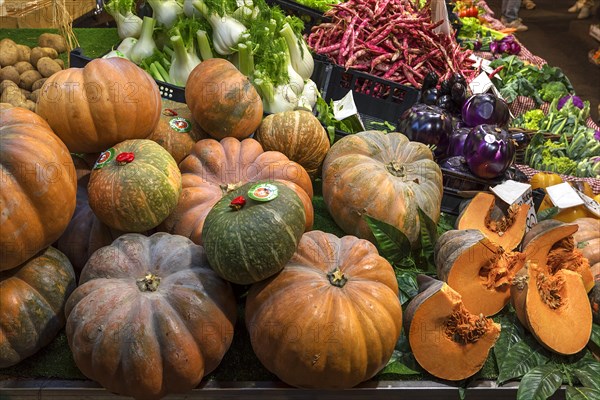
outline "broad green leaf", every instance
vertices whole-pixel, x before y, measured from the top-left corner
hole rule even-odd
[[[417,272],[415,271],[397,271],[396,276],[398,284],[400,291],[400,300],[401,304],[405,303],[414,297],[418,292],[418,286],[416,278]]]
[[[548,359],[542,346],[530,336],[526,336],[525,338],[514,345],[504,357],[502,364],[499,364],[499,371],[498,382],[503,383],[509,380],[521,377],[525,375],[531,370],[547,363]]]
[[[420,269],[426,272],[435,273],[436,269],[434,262],[434,247],[438,237],[437,226],[421,208],[418,208],[419,219],[420,223],[420,244],[417,250],[418,254],[417,258]]]
[[[499,368],[501,367],[506,357],[506,356],[514,345],[522,340],[524,336],[524,330],[515,313],[510,313],[493,319],[501,325],[501,332],[499,337],[494,346],[493,351],[497,361]]]
[[[537,215],[538,222],[540,222],[544,220],[551,219],[559,213],[560,209],[557,207],[550,207],[539,212]]]
[[[405,359],[405,354],[397,350],[394,350],[393,354],[389,361],[384,369],[379,372],[379,374],[385,374],[408,375],[417,375],[421,373],[411,368],[402,361]]]
[[[463,387],[459,387],[459,399],[461,400],[465,400],[466,398],[466,392],[467,388]]]
[[[371,217],[367,215],[362,216],[369,226],[376,240],[378,249],[381,255],[388,260],[391,264],[396,266],[401,265],[404,259],[410,256],[411,252],[411,247],[410,242],[404,233],[395,227],[384,222]]]
[[[596,400],[600,399],[600,390],[595,389],[587,387],[581,387],[567,386],[566,391],[566,400]]]
[[[456,216],[448,215],[450,214],[441,213],[440,218],[437,225],[437,233],[438,237],[442,235],[444,233],[450,230],[453,230],[456,222],[457,217]]]
[[[551,365],[540,365],[530,370],[521,380],[517,393],[517,400],[545,400],[552,396],[561,385],[563,378],[561,371],[557,366]]]
[[[600,390],[600,363],[594,359],[583,359],[573,365],[571,371],[577,378],[581,383],[584,387]]]
[[[593,325],[592,323],[592,330],[590,340],[590,342],[594,343],[595,345],[600,347],[600,325],[594,323]]]

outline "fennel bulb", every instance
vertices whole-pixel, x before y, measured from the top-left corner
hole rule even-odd
[[[113,50],[111,51],[102,57],[103,59],[119,57],[117,58],[127,58],[121,51],[117,50]]]
[[[227,15],[219,16],[218,14],[209,12],[208,8],[202,0],[194,0],[193,5],[204,17],[209,22],[213,29],[213,45],[216,52],[222,55],[228,55],[233,54],[235,49],[240,41],[242,35],[247,29],[243,24],[234,18]]]
[[[193,6],[193,0],[184,0],[183,9],[185,15],[189,18],[196,17],[196,18],[201,16],[200,12]]]
[[[173,27],[179,16],[183,14],[183,5],[177,0],[147,0],[148,4],[150,5],[153,10],[153,18],[159,23],[163,25],[168,28]]]
[[[122,39],[129,37],[139,38],[142,28],[142,19],[133,13],[135,2],[132,0],[111,0],[105,7],[106,12],[113,17],[116,23],[119,37]]]
[[[291,59],[291,63],[295,71],[305,80],[310,79],[314,70],[314,61],[306,42],[303,38],[298,38],[292,30],[290,25],[286,22],[280,32],[280,33],[285,39],[289,49]]]
[[[298,108],[303,108],[309,111],[313,111],[312,110],[316,104],[319,95],[318,86],[310,79],[305,82],[303,90],[298,100]]]
[[[156,21],[154,18],[148,17],[145,16],[143,19],[142,30],[139,40],[135,44],[131,50],[130,55],[130,60],[139,65],[143,59],[151,56],[158,50],[153,38],[153,31]]]
[[[171,40],[174,50],[174,55],[171,62],[171,66],[169,70],[169,76],[171,81],[178,86],[185,87],[188,78],[192,70],[201,62],[192,47],[190,52],[186,49],[183,40],[181,36],[172,36]]]
[[[123,54],[125,58],[130,58],[131,51],[132,49],[138,41],[138,39],[132,37],[128,37],[128,38],[123,39],[121,43],[119,45],[116,50],[117,50]]]
[[[286,50],[286,61],[287,71],[289,78],[289,83],[285,84],[287,86],[297,95],[301,95],[304,88],[304,80],[300,74],[296,71],[292,65],[291,60],[290,54]]]

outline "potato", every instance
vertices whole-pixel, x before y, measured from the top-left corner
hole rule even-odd
[[[48,78],[43,78],[34,82],[31,88],[31,90],[32,92],[41,88],[47,79]]]
[[[35,89],[37,90],[32,91],[29,97],[29,100],[31,100],[37,103],[41,89]]]
[[[38,46],[43,47],[49,47],[55,49],[58,53],[62,53],[67,51],[67,44],[65,39],[61,35],[49,33],[44,33],[39,36],[38,41]]]
[[[5,103],[9,103],[16,107],[24,107],[27,100],[18,88],[16,90],[13,88],[9,88],[4,90],[0,96],[0,102]]]
[[[39,60],[40,59],[44,57],[48,57],[52,59],[54,59],[58,57],[58,53],[53,48],[45,47],[34,47],[31,52],[30,60],[29,62],[36,67]]]
[[[47,57],[42,57],[36,65],[38,70],[42,76],[47,78],[58,72],[63,69],[53,60]]]
[[[24,106],[24,108],[26,108],[30,110],[31,111],[35,112],[36,108],[36,102],[35,102],[31,100],[26,100]]]
[[[14,108],[14,106],[12,104],[8,103],[1,102],[0,105],[0,110],[6,110],[4,109]]]
[[[60,58],[58,58],[54,60],[56,63],[60,65],[61,69],[65,69],[65,65],[63,60]]]
[[[10,65],[0,69],[0,81],[2,81],[7,80],[12,81],[18,85],[20,82],[20,74],[16,68],[14,66]]]
[[[27,61],[18,61],[14,66],[18,72],[20,74],[19,75],[28,70],[33,70],[36,68]]]
[[[25,45],[17,44],[18,58],[19,61],[23,61],[30,62],[31,48]]]
[[[0,93],[1,93],[10,88],[15,88],[12,90],[18,90],[20,89],[18,85],[14,82],[9,80],[5,80],[0,82]]]
[[[29,70],[31,71],[26,71],[22,74],[20,75],[21,81],[19,85],[20,87],[25,89],[30,90],[34,82],[42,78],[42,76],[39,71],[33,70]]]
[[[10,66],[15,64],[18,60],[18,53],[17,46],[15,42],[7,38],[0,41],[0,67]]]
[[[29,99],[29,97],[31,93],[31,91],[21,88],[20,89],[21,93],[23,94],[25,98]]]

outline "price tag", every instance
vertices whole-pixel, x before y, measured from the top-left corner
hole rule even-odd
[[[526,223],[526,232],[528,231],[538,222],[533,201],[531,185],[511,180],[506,181],[489,189],[496,195],[496,196],[509,205],[517,204],[516,205],[528,204],[529,208]]]
[[[494,69],[490,66],[491,62],[491,61],[485,59],[477,56],[473,54],[471,54],[468,58],[476,62],[473,66],[475,69],[480,68],[489,74],[493,72]]]
[[[482,71],[476,78],[469,83],[469,86],[473,94],[477,94],[486,93],[491,90],[496,97],[502,98],[500,93],[490,79],[488,75],[485,71]]]
[[[546,190],[553,204],[561,209],[565,209],[578,206],[585,204],[584,200],[581,197],[577,192],[570,184],[565,182],[560,184],[547,187]]]

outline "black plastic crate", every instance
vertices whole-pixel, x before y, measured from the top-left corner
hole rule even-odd
[[[331,21],[331,19],[325,16],[319,11],[305,6],[290,0],[264,0],[270,6],[278,6],[288,15],[296,16],[304,22],[304,34],[310,34],[312,27],[320,24]]]
[[[158,86],[160,91],[161,97],[166,99],[171,100],[178,102],[185,103],[185,89],[181,87],[164,82],[155,80]],[[69,58],[71,67],[80,68],[84,67],[88,63],[93,60],[88,57],[84,55],[81,48],[74,48],[70,53]]]
[[[316,82],[322,96],[328,103],[331,99],[336,100],[342,99],[351,89],[357,109],[366,129],[381,130],[385,121],[396,128],[400,115],[418,101],[419,93],[417,89],[400,84],[352,69],[346,70],[339,65],[328,63],[330,72],[323,74],[325,82]],[[316,57],[315,62],[323,63]]]

